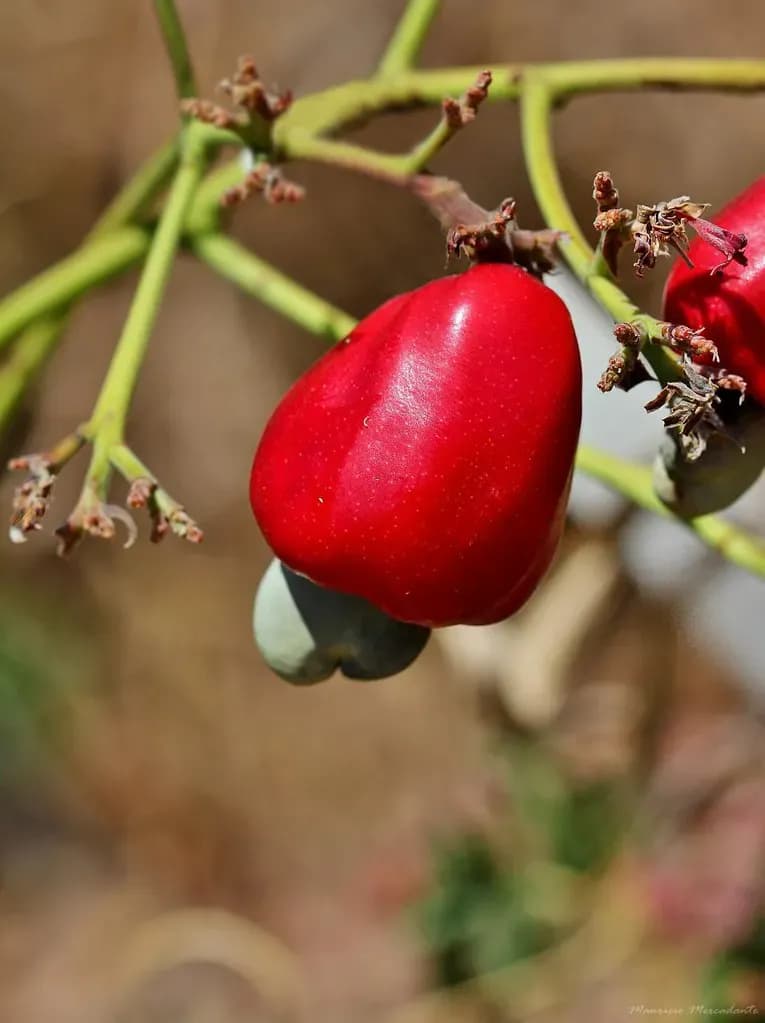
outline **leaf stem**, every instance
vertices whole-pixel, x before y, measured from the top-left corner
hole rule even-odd
[[[410,67],[416,62],[430,27],[440,8],[440,0],[408,0],[405,8],[378,66],[378,77],[385,77],[394,75]]]

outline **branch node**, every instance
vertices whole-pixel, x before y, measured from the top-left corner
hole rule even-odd
[[[668,382],[655,397],[645,405],[646,411],[651,412],[666,406],[668,413],[662,421],[666,430],[676,432],[681,453],[687,462],[694,462],[704,453],[711,435],[719,434],[730,440],[737,447],[741,447],[720,414],[721,400],[719,390],[739,390],[741,401],[745,387],[743,380],[723,374],[724,384],[720,384],[715,370],[708,371],[705,367],[695,367],[687,355],[683,359],[684,380]]]
[[[232,131],[240,138],[244,145],[256,148],[270,148],[271,124],[285,113],[292,104],[292,92],[267,88],[259,77],[253,57],[245,56],[239,58],[236,72],[230,77],[222,80],[218,87],[230,100],[235,109],[231,111],[209,100],[194,97],[181,102],[181,112],[203,122]]]

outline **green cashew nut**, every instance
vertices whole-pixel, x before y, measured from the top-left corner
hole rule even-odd
[[[409,666],[423,649],[430,635],[429,628],[396,621],[365,600],[323,588],[274,559],[268,568],[256,592],[253,615],[253,628],[256,643],[268,665],[281,677],[295,684],[313,684],[327,679],[338,669],[351,679],[370,680],[394,675]]]
[[[666,433],[653,466],[653,484],[657,496],[678,515],[685,518],[693,518],[718,511],[732,504],[754,484],[765,468],[765,411],[756,406],[743,409],[737,420],[728,426],[729,436],[715,434],[710,437],[706,450],[695,462],[684,459],[675,433]]]

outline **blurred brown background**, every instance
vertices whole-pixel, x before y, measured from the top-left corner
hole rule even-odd
[[[757,824],[763,811],[756,715],[739,686],[736,658],[699,651],[677,609],[688,593],[643,591],[619,558],[615,528],[573,527],[557,571],[519,622],[487,640],[452,632],[403,676],[373,686],[336,680],[309,691],[293,690],[266,672],[249,632],[252,594],[268,556],[248,511],[246,484],[252,452],[268,413],[291,379],[318,355],[322,346],[185,257],[177,264],[132,409],[129,441],[207,531],[201,550],[169,540],[155,549],[145,535],[132,551],[89,541],[67,563],[56,560],[50,535],[2,552],[0,682],[6,718],[0,729],[0,1020],[15,1023],[230,1021],[288,1018],[296,990],[286,949],[251,950],[268,979],[187,964],[199,942],[213,945],[212,961],[245,959],[254,932],[231,933],[233,917],[262,926],[293,952],[308,993],[307,1019],[337,1023],[384,1019],[431,984],[432,970],[415,928],[400,910],[428,884],[431,838],[493,825],[505,813],[505,777],[489,753],[498,735],[528,730],[551,747],[574,777],[632,777],[644,791],[659,748],[680,757],[671,793],[755,779],[742,795],[752,860],[731,867],[751,909],[762,895]],[[8,291],[73,248],[122,181],[175,126],[173,88],[150,4],[119,0],[31,0],[0,5],[0,285]],[[579,99],[557,117],[556,136],[564,181],[579,217],[589,221],[592,172],[608,166],[629,205],[685,193],[717,205],[761,173],[765,97],[653,94]],[[254,201],[236,214],[233,231],[260,255],[355,315],[443,270],[442,240],[427,214],[392,188],[332,169],[296,164],[291,175],[309,189],[306,203],[273,209]],[[765,30],[763,4],[644,0],[639,4],[446,0],[422,56],[427,66],[636,55],[760,56]],[[179,0],[203,92],[208,95],[242,51],[253,53],[265,77],[300,94],[370,72],[401,10],[401,0],[279,0]],[[21,449],[43,449],[88,415],[136,282],[133,275],[96,293],[80,306],[26,417]],[[536,215],[522,166],[514,107],[489,106],[435,161],[488,207],[512,193],[530,224]],[[679,966],[670,979],[651,970],[614,983],[610,994],[571,996],[549,1019],[626,1019],[632,1003],[685,1005],[687,971]],[[419,138],[434,119],[428,111],[384,118],[357,133],[366,143],[397,151]],[[52,517],[61,521],[76,498],[84,463],[79,459],[59,481]],[[743,911],[721,897],[707,921],[691,914],[691,929],[706,935],[727,913],[741,929]],[[727,859],[735,831],[703,850],[701,872]],[[642,305],[655,310],[661,284],[657,276],[634,288]],[[232,917],[177,918],[171,914],[190,907],[223,909]],[[701,781],[682,772],[711,758],[720,755]],[[469,1005],[456,1019],[505,1019]],[[687,586],[713,572],[705,559]],[[8,507],[13,481],[4,479],[1,498]],[[666,951],[658,938],[649,947],[660,960]]]

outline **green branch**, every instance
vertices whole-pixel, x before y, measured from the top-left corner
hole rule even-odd
[[[293,105],[274,125],[274,142],[277,152],[294,131],[299,130],[316,135],[333,135],[347,127],[362,124],[378,114],[440,104],[445,97],[462,95],[486,67],[471,66],[426,70],[404,71],[391,77],[355,80],[297,99]],[[523,64],[499,65],[492,69],[493,79],[487,102],[498,102],[516,99],[520,91],[519,79],[523,71]]]
[[[399,21],[388,45],[378,66],[378,75],[382,77],[391,76],[409,68],[415,63],[423,46],[429,29],[440,8],[440,0],[408,0],[405,10]]]
[[[92,454],[84,485],[75,508],[59,532],[61,553],[67,553],[86,532],[107,539],[115,534],[115,517],[127,522],[129,544],[135,537],[135,526],[128,514],[105,503],[113,467],[125,472],[125,458],[135,458],[123,443],[126,420],[141,366],[180,242],[187,213],[194,193],[207,166],[208,137],[202,126],[192,122],[184,130],[180,145],[180,159],[158,224],[153,234],[139,282],[121,334],[90,418],[77,432],[78,441],[92,443]],[[148,507],[154,520],[153,538],[160,539],[167,528],[196,543],[201,539],[201,532],[182,507],[162,493],[174,508],[169,517],[158,503],[155,480],[146,471],[140,478],[150,489],[134,497],[135,506]]]
[[[137,289],[89,424],[83,431],[87,436],[108,435],[109,443],[114,444],[121,440],[128,408],[135,386],[138,374],[159,309],[160,303],[180,241],[186,216],[195,190],[206,168],[206,150],[196,126],[193,122],[187,128],[182,143],[180,161],[163,210],[153,237]]]
[[[178,138],[174,138],[160,148],[146,160],[105,209],[86,238],[86,242],[133,221],[139,221],[148,214],[151,206],[158,194],[168,183],[177,164],[178,158]]]
[[[765,89],[765,62],[708,60],[638,59],[621,62],[599,61],[537,66],[505,65],[495,69],[488,102],[517,99],[525,73],[524,101],[526,113],[524,134],[539,200],[551,223],[570,232],[573,240],[564,254],[581,280],[588,278],[591,252],[567,204],[554,165],[548,125],[551,105],[562,98],[588,92],[646,87]],[[312,146],[319,135],[331,133],[385,111],[440,103],[446,95],[460,95],[473,83],[481,67],[460,67],[420,71],[404,71],[390,78],[354,81],[299,99],[274,126],[274,142],[278,153],[306,158],[336,159],[343,165],[360,171],[397,172],[412,155],[392,156],[373,152],[344,142],[338,152]],[[0,302],[0,348],[33,317],[62,305],[105,278],[89,268],[90,256],[80,250]],[[201,188],[206,203],[194,203],[191,218],[208,216],[207,227],[214,227],[219,196],[243,177],[237,161],[218,169]],[[587,283],[594,296],[621,320],[639,315],[633,303],[607,278],[599,277]],[[166,149],[154,169],[162,176],[175,159],[174,149]],[[226,133],[218,133],[214,141],[219,145],[229,140]],[[57,275],[60,268],[67,268],[68,274]]]
[[[621,494],[637,505],[655,514],[678,521],[696,533],[705,544],[718,552],[729,561],[757,575],[765,577],[765,538],[755,537],[726,520],[713,515],[709,515],[686,521],[675,517],[654,493],[651,469],[632,463],[586,445],[580,445],[577,452],[576,465],[579,470]]]
[[[566,233],[567,237],[560,245],[561,252],[572,270],[601,306],[611,315],[615,322],[630,322],[638,324],[648,337],[660,337],[659,321],[643,313],[621,289],[596,257],[596,253],[586,240],[567,200],[554,157],[551,132],[551,113],[557,96],[548,83],[546,72],[529,72],[524,78],[521,94],[521,121],[522,143],[527,170],[535,197],[545,220],[551,226]],[[661,382],[677,378],[679,373],[675,360],[660,346],[648,345],[643,352]]]
[[[207,234],[190,239],[191,247],[196,256],[228,280],[272,309],[316,336],[332,342],[348,335],[356,321],[343,311],[333,306],[249,252],[237,242],[221,234]]]
[[[6,429],[25,394],[55,349],[65,328],[68,317],[67,313],[60,313],[44,318],[32,323],[25,329],[17,340],[9,356],[4,362],[0,371],[0,434]]]
[[[32,322],[14,341],[12,351],[0,369],[0,434],[5,430],[25,393],[40,373],[59,342],[68,322],[69,312],[68,306],[65,311],[57,312]],[[144,215],[150,204],[167,181],[177,161],[177,145],[174,141],[159,150],[143,165],[105,210],[87,238],[98,238]]]
[[[138,226],[127,226],[112,231],[87,243],[83,247],[23,285],[0,303],[0,350],[5,346],[22,330],[35,319],[61,309],[84,293],[140,261],[148,250],[151,232]]]
[[[155,0],[155,8],[163,38],[174,76],[179,100],[198,95],[193,68],[182,25],[178,16],[174,0]]]
[[[651,89],[664,90],[668,89],[755,92],[765,90],[765,60],[660,57],[568,62],[537,65],[535,70],[541,72],[548,86],[558,101],[581,94]]]

